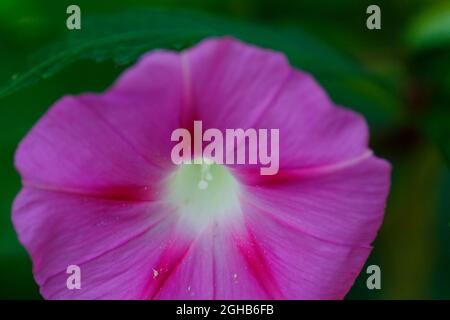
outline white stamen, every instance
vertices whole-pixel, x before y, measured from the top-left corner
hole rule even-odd
[[[177,213],[188,223],[192,226],[199,229],[203,228],[218,219],[229,219],[241,213],[238,197],[239,187],[237,182],[225,166],[219,165],[208,160],[203,159],[203,164],[184,164],[178,167],[168,181],[168,200],[174,203],[177,207]]]
[[[208,182],[204,180],[200,180],[200,182],[198,184],[198,188],[202,190],[206,189],[208,186]]]
[[[212,175],[210,171],[210,164],[211,166],[214,162],[212,160],[205,158],[201,160],[203,161],[203,162],[201,166],[201,170],[200,175],[201,175],[200,180],[198,184],[198,188],[201,190],[203,190],[207,188],[208,187],[208,183],[206,180],[210,181],[213,179]]]

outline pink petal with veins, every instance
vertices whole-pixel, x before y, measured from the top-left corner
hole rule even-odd
[[[24,185],[13,206],[13,221],[20,240],[31,256],[34,275],[44,297],[50,299],[341,299],[348,292],[371,251],[371,245],[382,222],[390,181],[390,165],[374,156],[368,145],[368,130],[364,119],[356,113],[334,105],[325,92],[310,75],[292,68],[282,54],[248,45],[230,38],[206,40],[180,54],[162,50],[149,53],[122,74],[106,93],[64,97],[54,104],[22,141],[17,151],[15,162]],[[235,165],[214,172],[221,181],[203,197],[197,187],[198,181],[184,180],[175,174],[181,170],[171,162],[171,132],[178,128],[192,129],[194,120],[201,120],[205,128],[280,129],[280,171],[275,176],[261,176],[255,166]],[[80,266],[82,273],[81,290],[68,290],[66,267],[74,264]],[[189,178],[192,171],[184,171]]]

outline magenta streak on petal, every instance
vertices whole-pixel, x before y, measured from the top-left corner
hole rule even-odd
[[[186,128],[192,136],[194,133],[194,121],[196,120],[196,116],[193,98],[192,93],[192,84],[191,79],[190,68],[187,55],[184,51],[180,55],[181,69],[182,73],[183,85],[183,107],[180,113],[180,128]],[[194,157],[194,139],[191,142],[191,148],[192,152],[191,157]]]
[[[236,240],[237,246],[243,256],[250,271],[267,294],[272,299],[284,299],[283,295],[277,284],[276,280],[271,272],[263,253],[247,224],[247,236],[243,239],[240,237]]]
[[[189,130],[190,134],[194,136],[194,121],[200,120],[197,115],[195,103],[195,97],[191,94],[193,93],[192,86],[191,74],[189,62],[188,52],[184,51],[180,55],[183,83],[183,95],[184,107],[181,112],[180,121],[180,127]],[[215,55],[214,60],[214,65],[216,69],[220,63],[223,59],[224,53],[231,44],[233,40],[226,38],[220,44],[222,50],[217,50],[217,54]],[[194,152],[194,146],[193,148],[194,141],[192,141],[191,151]],[[210,72],[214,74],[214,71]],[[192,156],[196,156],[193,153]]]
[[[81,266],[90,262],[98,259],[105,255],[118,249],[143,235],[148,232],[153,228],[161,223],[161,221],[165,219],[166,217],[165,215],[158,220],[153,223],[152,224],[136,234],[132,235],[131,237],[115,246],[114,247],[100,253],[83,261],[75,263],[79,266]],[[47,277],[41,284],[40,282],[40,286],[44,287],[51,279],[61,274],[62,273],[66,272],[66,270],[61,271]]]
[[[283,92],[286,86],[294,75],[294,71],[291,68],[284,79],[276,90],[265,102],[263,106],[254,108],[259,109],[259,113],[252,119],[253,123],[249,128],[256,128],[258,124],[265,114],[270,107],[277,101],[279,97]],[[233,147],[235,148],[227,152],[235,152],[240,148],[244,147],[245,139]],[[227,158],[229,157],[227,154]]]
[[[356,165],[372,156],[373,154],[372,150],[367,150],[366,152],[356,157],[333,164],[320,166],[316,167],[295,169],[285,168],[280,168],[279,172],[275,175],[267,176],[258,175],[259,169],[243,169],[233,170],[233,171],[242,183],[250,185],[271,185],[288,183],[292,181],[303,178],[319,176],[336,172]]]
[[[184,100],[185,104],[181,116],[181,127],[185,128],[191,131],[191,134],[193,134],[193,120],[199,120],[196,115],[195,98],[192,94],[192,85],[190,68],[188,55],[190,51],[185,51],[181,53],[181,59],[183,76],[184,86]],[[214,63],[212,64],[216,69],[223,60],[224,52],[226,52],[228,47],[232,44],[233,40],[225,37],[221,43],[219,44],[220,48],[217,52],[214,57]],[[214,74],[216,70],[211,70],[210,73]]]
[[[64,193],[88,197],[122,201],[141,202],[146,202],[155,201],[157,198],[157,191],[150,186],[99,186],[87,188],[87,187],[59,187],[35,183],[27,181],[22,181],[22,186],[41,190]]]
[[[175,240],[168,244],[167,247],[161,255],[158,263],[154,266],[150,266],[150,274],[148,282],[142,295],[142,299],[150,300],[154,299],[166,283],[169,278],[175,271],[187,255],[194,241],[181,243],[181,242]]]

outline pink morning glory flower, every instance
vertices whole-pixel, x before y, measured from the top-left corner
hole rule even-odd
[[[181,53],[159,50],[148,53],[122,74],[106,93],[64,97],[55,103],[18,146],[15,162],[24,186],[13,204],[13,221],[20,240],[31,256],[34,276],[44,298],[51,299],[342,299],[350,289],[372,249],[371,245],[382,222],[390,181],[390,166],[386,161],[376,158],[368,147],[368,128],[363,118],[352,111],[336,106],[311,76],[290,66],[282,54],[245,44],[230,38],[208,39]],[[184,128],[191,130],[195,120],[202,121],[203,129],[216,128],[224,133],[227,128],[279,129],[279,171],[273,175],[261,175],[257,165],[236,164],[232,165],[210,164],[207,169],[197,164],[174,164],[170,154],[175,143],[170,138],[175,129]],[[78,266],[80,271],[80,288],[67,287],[68,266]],[[207,174],[207,185],[198,184]]]

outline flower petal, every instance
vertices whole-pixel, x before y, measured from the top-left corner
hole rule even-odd
[[[179,116],[181,105],[181,73],[179,56],[173,53],[156,52],[146,56],[138,64],[123,75],[110,92],[102,95],[85,94],[77,97],[64,97],[53,105],[21,143],[16,154],[16,165],[25,183],[40,187],[114,197],[124,192],[130,194],[137,193],[136,197],[144,196],[146,187],[164,177],[165,169],[170,168],[172,164],[170,160],[170,137],[172,130],[179,127]],[[145,94],[128,94],[132,87],[131,80],[135,81],[136,90],[145,84]]]
[[[208,39],[182,53],[183,65],[187,90],[189,94],[188,105],[191,109],[191,119],[198,119],[203,121],[204,127],[216,128],[220,129],[248,127],[260,112],[269,105],[279,92],[280,88],[291,72],[285,57],[281,54],[247,45],[228,37],[216,39]]]
[[[280,168],[305,168],[313,166],[332,164],[359,156],[367,152],[368,130],[364,119],[356,113],[335,106],[321,87],[309,74],[292,68],[284,56],[278,53],[245,44],[230,38],[205,40],[195,47],[186,51],[184,55],[186,73],[190,80],[192,118],[203,120],[204,128],[220,128],[224,133],[226,128],[280,129]]]
[[[294,171],[286,182],[282,181],[274,184],[247,185],[245,195],[241,198],[243,203],[249,203],[259,208],[272,218],[289,227],[294,227],[299,231],[321,239],[339,244],[365,246],[370,246],[382,222],[390,181],[390,164],[373,156],[345,166],[326,167]]]
[[[258,263],[262,262],[251,260],[257,255],[254,246],[245,230],[239,224],[227,227],[216,224],[206,231],[194,241],[186,255],[176,270],[161,289],[155,299],[268,299],[276,297],[278,293],[276,289],[271,291],[274,287],[269,274],[264,273],[258,274],[252,267],[263,269]],[[268,282],[269,286],[265,287]]]
[[[335,106],[311,76],[291,68],[283,55],[244,44],[229,38],[207,40],[181,54],[159,51],[148,54],[121,76],[107,93],[65,97],[56,103],[21,143],[16,155],[16,164],[25,186],[14,202],[13,221],[21,241],[32,257],[34,274],[44,297],[55,299],[285,299],[341,299],[352,285],[371,249],[371,244],[381,224],[389,185],[389,164],[372,156],[367,144],[368,130],[363,118],[353,112]],[[173,130],[182,127],[191,128],[194,120],[202,120],[204,129],[217,127],[224,132],[228,128],[280,129],[280,173],[266,178],[247,166],[232,167],[232,172],[242,185],[240,218],[227,224],[225,220],[191,230],[169,201],[164,200],[167,178],[172,169],[170,136]],[[82,290],[69,290],[66,286],[68,265],[80,265],[82,273]]]
[[[139,298],[147,288],[145,286],[162,253],[169,244],[183,233],[176,229],[176,215],[172,214],[172,209],[162,202],[145,202],[139,203],[84,197],[62,193],[24,188],[16,199],[13,210],[13,221],[21,242],[30,254],[33,261],[33,272],[45,298],[75,298],[79,299],[96,298]],[[80,265],[82,276],[82,290],[68,290],[66,286],[66,268],[70,265]]]
[[[156,228],[147,233],[142,234],[116,249],[109,251],[92,261],[85,262],[79,266],[81,270],[81,289],[77,290],[68,290],[66,286],[66,282],[69,275],[64,272],[57,274],[41,284],[41,294],[47,299],[76,299],[89,300],[100,299],[113,300],[146,299],[147,286],[149,281],[157,274],[153,267],[157,262],[165,247],[168,242],[170,229],[167,224],[161,224]]]
[[[342,299],[354,283],[371,250],[370,247],[347,246],[308,235],[294,226],[290,226],[273,219],[258,208],[250,206],[243,206],[246,212],[247,223],[264,255],[264,259],[271,273],[272,279],[280,289],[282,296],[286,299]]]

